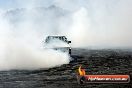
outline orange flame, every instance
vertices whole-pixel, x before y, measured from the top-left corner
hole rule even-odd
[[[81,69],[81,65],[78,70],[79,71],[79,75],[82,76],[86,75],[85,74],[85,69]]]

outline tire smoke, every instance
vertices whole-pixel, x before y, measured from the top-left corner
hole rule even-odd
[[[62,65],[63,64],[68,64],[70,60],[70,58],[68,54],[60,51],[56,51],[52,49],[46,49],[43,47],[45,47],[43,42],[45,38],[43,36],[41,37],[39,36],[39,32],[34,30],[33,28],[29,23],[29,25],[25,26],[21,27],[23,26],[16,27],[19,25],[15,26],[14,27],[14,23],[10,23],[10,22],[7,18],[3,18],[3,14],[1,14],[0,19],[0,55],[0,70],[14,70],[12,69],[18,70],[16,69],[23,70],[31,70],[38,69],[43,68],[41,69],[49,68]],[[26,24],[24,23],[23,23],[24,26]],[[30,25],[30,26],[29,28],[28,26]],[[56,43],[59,44],[59,42]],[[22,23],[20,24],[21,25],[22,25]]]
[[[131,37],[132,29],[132,1],[130,0],[108,0],[110,1],[103,0],[99,1],[99,0],[62,0],[27,0],[22,0],[24,1],[17,0],[18,8],[5,10],[1,9],[0,12],[0,70],[19,69],[31,69],[48,68],[56,66],[59,66],[63,64],[67,64],[70,60],[69,56],[65,53],[52,50],[47,50],[43,49],[44,45],[43,42],[48,35],[65,35],[68,39],[72,41],[71,46],[73,47],[96,48],[94,49],[101,48],[132,48],[132,41]]]

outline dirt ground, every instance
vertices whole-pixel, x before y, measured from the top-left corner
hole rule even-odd
[[[93,83],[89,84],[88,83],[84,84],[81,85],[77,83],[76,74],[77,74],[77,70],[80,64],[86,69],[86,73],[89,74],[129,74],[131,77],[131,81],[132,79],[132,51],[128,50],[110,49],[95,50],[83,49],[79,49],[75,48],[77,49],[72,49],[72,56],[73,60],[68,64],[53,68],[48,69],[34,70],[30,71],[24,70],[18,70],[4,71],[0,71],[0,88],[132,88],[132,81],[129,82],[131,83],[119,84],[121,83],[111,84],[113,83],[105,84],[91,84]]]

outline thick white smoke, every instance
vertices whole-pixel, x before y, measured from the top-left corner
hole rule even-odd
[[[8,12],[9,17],[15,26],[15,28],[19,29],[23,28],[21,32],[29,32],[27,30],[31,29],[29,30],[36,29],[40,37],[41,37],[43,33],[43,37],[46,35],[65,35],[69,38],[68,39],[72,41],[72,47],[84,47],[105,48],[120,48],[125,47],[123,48],[128,48],[132,47],[131,43],[132,41],[130,37],[132,37],[131,34],[132,30],[132,20],[131,16],[132,12],[132,1],[130,0],[112,0],[108,1],[104,0],[98,1],[100,0],[85,0],[87,1],[81,0],[44,0],[46,1],[40,0],[28,0],[28,3],[27,0],[19,1],[21,0],[15,0],[19,6],[18,8],[22,8],[24,9],[20,9],[9,11]]]
[[[46,35],[42,36],[40,36],[41,33],[33,28],[34,26],[31,20],[32,19],[28,19],[25,17],[30,16],[25,12],[24,11],[24,15],[26,14],[27,16],[23,16],[24,21],[16,23],[11,21],[9,21],[8,16],[5,16],[5,13],[1,13],[0,18],[0,55],[0,70],[4,70],[19,69],[25,69],[30,70],[44,68],[50,68],[55,66],[59,66],[63,64],[68,64],[70,60],[70,58],[68,54],[60,51],[56,51],[52,49],[47,49],[43,48],[45,47],[43,42],[45,38]],[[43,33],[41,34],[45,34],[47,33]],[[15,17],[12,18],[15,19]],[[20,17],[19,17],[20,19],[22,18]],[[31,23],[29,22],[30,20],[31,22]],[[60,43],[58,42],[57,42],[58,44]]]
[[[72,47],[79,47],[102,48],[122,48],[120,47],[131,48],[132,46],[132,41],[131,37],[132,29],[132,16],[131,18],[132,12],[132,1],[130,0],[73,0],[27,0],[22,1],[18,0],[14,0],[14,3],[18,5],[16,8],[8,8],[8,10],[0,10],[1,14],[0,19],[0,49],[1,47],[0,54],[1,59],[0,66],[1,69],[28,69],[47,68],[59,65],[68,63],[70,58],[64,53],[56,53],[56,51],[50,50],[51,51],[44,50],[42,42],[47,35],[65,35],[68,39],[72,41]]]
[[[130,0],[88,0],[55,0],[56,5],[60,6],[60,7],[68,10],[74,12],[69,16],[65,18],[71,20],[69,21],[70,25],[68,24],[67,20],[65,20],[62,21],[61,28],[59,29],[63,29],[68,30],[68,37],[71,38],[73,46],[78,47],[82,47],[101,48],[128,48],[132,47],[132,38],[131,40],[132,34],[131,36],[132,30],[132,16],[131,18],[132,12],[132,1]],[[67,22],[64,26],[64,23],[65,21]]]

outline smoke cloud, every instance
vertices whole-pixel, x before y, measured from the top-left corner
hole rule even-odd
[[[0,19],[0,58],[0,70],[10,70],[14,69],[27,70],[31,70],[43,68],[49,68],[62,65],[63,64],[68,64],[70,60],[69,54],[64,52],[58,51],[56,51],[52,49],[45,49],[44,42],[46,35],[45,31],[41,33],[41,31],[35,29],[35,27],[34,18],[33,21],[31,15],[29,15],[29,9],[28,11],[26,10],[22,13],[23,15],[17,18],[17,15],[20,13],[11,13],[15,11],[15,10],[11,11],[1,12]],[[57,44],[62,44],[59,42],[57,42]],[[64,42],[62,43],[66,45]],[[39,28],[41,28],[40,26]],[[45,29],[44,27],[43,29]],[[52,48],[54,48],[53,46]],[[21,13],[21,10],[20,11]]]
[[[131,46],[132,40],[131,41],[132,34],[131,36],[132,30],[132,25],[131,27],[132,20],[132,16],[131,18],[132,13],[131,4],[132,6],[132,1],[130,0],[112,0],[108,1],[104,0],[97,1],[99,0],[89,0],[85,1],[77,0],[61,0],[63,1],[55,0],[57,1],[56,4],[61,7],[73,12],[70,16],[69,18],[71,23],[67,25],[61,24],[63,25],[61,29],[69,30],[68,33],[68,35],[72,41],[73,46],[76,47],[80,47],[99,48],[132,48],[132,44]],[[71,3],[75,3],[73,4],[71,6]],[[65,22],[64,20],[63,24]]]
[[[132,16],[131,18],[132,12],[132,1],[130,0],[103,0],[76,0],[27,0],[22,1],[18,0],[14,0],[14,4],[8,6],[12,6],[5,9],[1,8],[0,11],[0,49],[1,47],[0,54],[0,70],[9,69],[31,69],[48,68],[61,65],[66,64],[70,61],[69,56],[65,53],[57,51],[51,50],[45,50],[43,42],[48,35],[63,35],[73,42],[71,44],[72,47],[105,48],[132,48],[132,41],[131,37],[132,29]],[[59,45],[65,45],[64,43]]]

